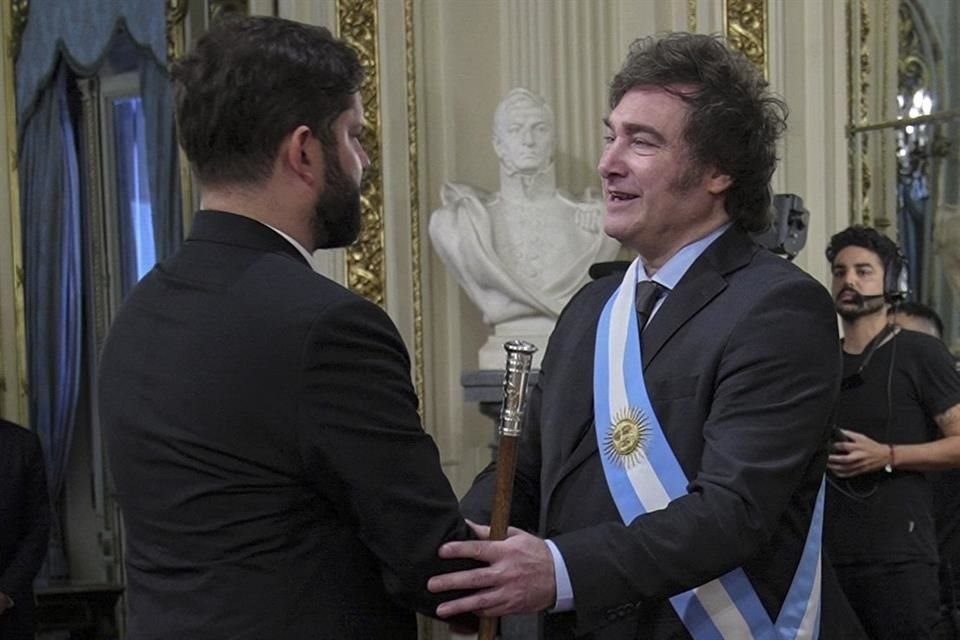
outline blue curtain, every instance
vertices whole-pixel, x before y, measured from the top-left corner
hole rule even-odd
[[[156,257],[159,262],[173,253],[183,239],[181,198],[178,165],[178,151],[174,123],[172,91],[166,69],[151,58],[142,58],[140,70],[140,82],[146,128],[146,143],[150,190],[150,197],[153,214]]]
[[[173,141],[172,103],[163,68],[166,63],[166,0],[32,0],[15,71],[21,199],[30,420],[44,447],[51,498],[55,506],[62,495],[77,413],[83,353],[81,289],[83,256],[80,188],[77,151],[67,100],[67,66],[81,76],[94,75],[101,65],[115,33],[122,25],[142,53],[141,76],[147,131],[151,197],[155,199],[155,237],[158,259],[170,254],[182,237],[176,147]],[[67,577],[68,571],[59,519],[55,518],[50,551],[41,577],[56,579]]]
[[[139,279],[138,263],[137,218],[136,212],[139,181],[136,160],[142,151],[144,133],[141,118],[137,117],[140,110],[138,103],[132,100],[124,100],[114,103],[111,116],[113,123],[114,152],[116,173],[116,227],[119,265],[119,278],[122,296],[126,296]]]
[[[62,494],[76,416],[82,362],[81,243],[79,172],[76,144],[67,101],[67,74],[65,65],[59,64],[51,85],[38,102],[33,116],[23,129],[19,157],[23,218],[24,280],[30,409],[32,424],[43,444],[51,501],[56,506]],[[55,518],[47,561],[40,576],[50,579],[63,579],[68,573],[59,518]]]
[[[27,115],[40,97],[52,76],[60,56],[65,56],[72,69],[84,76],[97,69],[119,23],[123,22],[132,40],[145,49],[161,64],[166,64],[166,0],[30,0],[28,20],[22,36],[20,53],[16,62],[16,95],[18,122],[25,122]]]

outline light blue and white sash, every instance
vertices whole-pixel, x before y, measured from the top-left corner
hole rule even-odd
[[[632,263],[620,286],[607,303],[602,313],[597,331],[594,368],[595,431],[606,480],[624,523],[628,524],[641,515],[665,508],[669,502],[687,494],[688,481],[665,437],[646,390],[634,300],[639,259]],[[671,598],[671,603],[694,640],[816,640],[819,636],[821,564],[821,541],[824,489],[821,483],[810,527],[797,571],[777,620],[772,622],[742,568],[738,568],[712,581]]]

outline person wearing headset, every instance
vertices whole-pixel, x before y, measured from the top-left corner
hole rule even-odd
[[[960,467],[960,378],[948,349],[934,337],[888,324],[887,313],[890,303],[905,297],[905,261],[895,243],[872,228],[853,226],[833,236],[825,252],[832,269],[832,292],[843,329],[843,377],[835,411],[836,429],[829,458],[823,547],[835,566],[842,588],[869,635],[874,639],[930,638],[939,617],[938,562],[931,487],[926,476],[927,471]]]

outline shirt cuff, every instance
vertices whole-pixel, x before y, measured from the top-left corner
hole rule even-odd
[[[549,539],[545,541],[551,553],[554,565],[556,593],[556,601],[550,612],[563,612],[573,610],[575,604],[571,581],[563,558],[559,550],[553,542]]]

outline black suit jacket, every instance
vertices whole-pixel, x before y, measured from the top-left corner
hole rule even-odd
[[[426,579],[464,564],[438,561],[437,548],[445,541],[470,537],[452,490],[442,472],[435,444],[421,427],[407,353],[395,327],[381,308],[314,272],[291,244],[260,222],[229,213],[198,212],[190,237],[176,254],[147,275],[124,302],[104,347],[100,369],[100,413],[127,534],[128,638],[283,639],[416,638],[415,617],[409,608],[432,614],[440,598],[426,592]]]
[[[622,273],[601,278],[585,287],[566,307],[550,340],[537,386],[532,390],[525,429],[522,436],[513,509],[514,524],[538,532],[555,542],[568,568],[575,597],[575,612],[547,615],[545,623],[546,638],[588,637],[608,639],[689,637],[666,598],[743,566],[771,617],[776,617],[797,566],[825,465],[829,418],[840,378],[840,352],[832,299],[821,285],[793,265],[754,245],[746,234],[731,227],[700,256],[669,295],[642,334],[645,377],[651,400],[666,436],[690,482],[687,495],[625,526],[620,520],[605,481],[593,431],[592,368],[597,321],[602,307],[621,281]],[[468,516],[484,519],[494,477],[489,468],[481,474],[461,505]],[[824,577],[823,629],[833,629],[835,605],[825,603],[837,590],[832,574]]]
[[[47,552],[50,523],[50,509],[42,450],[36,434],[0,418],[0,593],[5,593],[15,601],[15,606],[0,615],[0,640],[32,640],[34,607],[32,583],[40,568]]]

